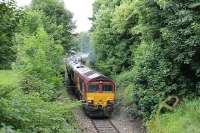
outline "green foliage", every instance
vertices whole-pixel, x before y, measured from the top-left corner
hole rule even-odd
[[[95,48],[97,60],[96,66],[98,70],[103,72],[108,75],[115,77],[120,91],[125,90],[123,93],[128,94],[132,91],[132,95],[122,96],[128,104],[127,106],[130,113],[134,116],[138,116],[149,119],[155,110],[157,110],[159,103],[164,100],[169,96],[176,95],[180,98],[193,98],[199,96],[199,73],[200,68],[199,59],[200,52],[199,49],[200,39],[199,25],[200,19],[199,12],[200,14],[198,0],[191,0],[187,1],[173,0],[122,0],[117,2],[114,0],[110,1],[106,0],[102,1],[96,0],[94,4],[94,12],[92,34],[93,41]],[[115,75],[120,73],[123,73],[116,77]],[[131,105],[126,101],[130,101]]]
[[[133,103],[133,93],[132,93],[134,88],[132,83],[133,81],[133,72],[127,71],[128,72],[123,72],[120,74],[114,77],[115,79],[116,87],[117,91],[116,96],[116,102],[117,100],[116,104],[115,109],[116,112],[120,110],[121,106],[125,106],[127,111],[133,111],[131,110]]]
[[[119,75],[116,77],[115,76],[116,83],[116,87],[119,88],[119,89],[128,87],[133,81],[133,75],[134,77],[133,72],[134,71],[126,71],[128,72],[124,72]]]
[[[66,53],[74,45],[73,43],[73,39],[74,37],[71,32],[73,31],[74,25],[72,22],[72,15],[64,6],[64,1],[62,0],[32,0],[31,8],[35,10],[38,10],[44,13],[43,20],[44,28],[50,36],[52,36],[55,42],[56,43],[61,44],[64,48]]]
[[[42,22],[42,15],[40,12],[34,11],[27,11],[20,23],[19,27],[23,27],[23,31],[17,34],[16,39],[18,45],[17,46],[17,60],[15,66],[14,64],[14,68],[23,72],[25,76],[23,82],[23,89],[28,93],[33,91],[40,92],[41,96],[42,97],[47,100],[50,100],[55,98],[57,94],[56,91],[62,88],[62,82],[63,80],[60,74],[61,70],[63,49],[61,45],[57,44],[55,44],[53,39],[50,37],[48,35],[44,30]]]
[[[14,94],[10,94],[12,98],[13,99],[1,99],[0,105],[1,109],[1,122],[8,124],[13,126],[13,128],[23,132],[42,132],[46,133],[53,132],[66,132],[70,130],[67,125],[72,123],[72,117],[69,111],[70,110],[70,106],[66,106],[67,104],[68,103],[50,102],[45,102],[42,100],[36,95],[24,95],[16,90]],[[66,122],[66,119],[71,120]]]
[[[0,83],[0,97],[7,97],[9,93],[13,91],[16,87],[20,87],[20,83],[23,77],[21,76],[23,75],[18,72],[9,70],[0,70],[0,80],[1,78]]]
[[[132,3],[130,1],[126,1],[122,2],[124,4],[119,5],[120,1],[108,1],[101,3],[100,1],[96,1],[93,5],[99,5],[98,10],[94,16],[95,16],[94,27],[93,25],[92,39],[95,47],[96,57],[97,64],[96,65],[97,69],[103,72],[107,75],[113,74],[117,74],[125,70],[130,69],[133,62],[132,61],[132,48],[136,47],[139,41],[138,35],[136,34],[131,33],[131,26],[133,26],[138,23],[137,22],[137,15],[133,12],[134,8]]]
[[[54,42],[54,41],[47,33],[44,29],[42,19],[43,14],[37,11],[27,10],[23,17],[20,21],[19,27],[20,31],[16,34],[17,50],[17,58],[16,62],[13,66],[14,70],[20,71],[20,74],[14,71],[1,71],[0,77],[4,77],[4,80],[1,80],[0,91],[1,89],[0,97],[0,115],[1,119],[0,122],[2,126],[1,131],[2,132],[14,131],[19,132],[42,132],[46,133],[63,132],[77,132],[75,122],[73,115],[71,111],[72,107],[76,106],[69,100],[55,101],[60,94],[59,90],[63,88],[62,82],[63,80],[60,74],[62,66],[63,49],[61,45]]]
[[[4,51],[0,51],[0,68],[7,68],[11,63],[11,56],[13,60],[16,55],[16,62],[12,64],[13,70],[6,71],[4,70],[0,71],[0,133],[27,133],[31,132],[36,133],[40,132],[45,133],[73,133],[78,132],[74,117],[71,111],[74,107],[78,106],[76,103],[64,98],[58,100],[58,96],[64,93],[61,89],[64,89],[63,84],[63,78],[60,74],[62,70],[63,47],[60,43],[66,42],[66,37],[70,43],[71,36],[69,29],[71,22],[71,14],[64,10],[64,6],[59,2],[59,8],[56,4],[55,0],[53,4],[51,3],[51,8],[56,9],[54,10],[50,9],[48,13],[55,16],[54,17],[50,17],[41,10],[37,11],[29,8],[24,9],[24,13],[21,17],[18,26],[17,23],[18,15],[18,10],[15,9],[15,5],[12,0],[10,1],[6,1],[0,2],[1,9],[0,10],[0,16],[2,21],[0,23],[0,33],[2,32],[0,39],[0,49]],[[49,32],[57,34],[55,36],[49,33]],[[16,49],[14,54],[12,47]],[[17,27],[17,33],[15,30],[17,24]],[[65,37],[63,42],[62,37]],[[69,27],[62,27],[67,26],[68,23]],[[47,6],[50,3],[46,3]],[[12,42],[14,36],[14,41]]]
[[[147,118],[152,114],[153,110],[158,106],[155,106],[167,96],[173,94],[174,94],[178,95],[178,91],[180,94],[182,90],[177,90],[177,84],[173,84],[173,81],[170,80],[169,77],[174,71],[172,70],[176,70],[170,62],[164,58],[162,52],[161,54],[161,49],[158,48],[156,44],[150,44],[146,42],[144,42],[136,49],[134,58],[135,60],[135,64],[132,71],[134,72],[133,75],[133,80],[134,88],[135,88],[133,92],[133,100],[136,106],[136,108],[135,106],[136,112],[131,112],[135,115],[143,116],[143,117]]]
[[[37,93],[27,94],[29,95],[24,95],[23,91],[21,90],[19,84],[21,78],[22,80],[22,75],[14,71],[0,71],[0,75],[2,76],[6,75],[4,81],[9,80],[9,84],[6,82],[1,82],[0,87],[0,118],[1,116],[0,122],[1,126],[0,127],[0,132],[4,133],[5,132],[9,132],[13,131],[26,133],[29,132],[42,132],[46,133],[53,132],[76,132],[76,128],[74,124],[75,120],[74,121],[73,115],[70,110],[77,105],[72,103],[68,100],[65,100],[62,102],[57,101],[53,102],[46,102],[41,99]]]
[[[1,81],[0,79],[0,85],[3,86],[15,86],[13,87],[18,86],[19,86],[20,82],[22,78],[22,77],[19,72],[8,70],[0,70],[0,77]]]
[[[197,81],[198,77],[196,64],[198,64],[196,58],[198,51],[196,43],[200,40],[195,37],[200,36],[200,34],[193,34],[195,30],[191,28],[193,23],[199,23],[196,21],[200,18],[197,15],[198,11],[193,10],[189,9],[183,10],[183,8],[194,2],[192,1],[188,2],[184,2],[173,1],[172,3],[168,2],[163,8],[161,3],[155,2],[139,1],[137,5],[140,18],[140,24],[134,30],[141,33],[144,41],[140,45],[135,51],[134,59],[135,63],[132,70],[137,72],[134,79],[134,83],[137,89],[134,93],[133,97],[135,102],[137,106],[138,113],[144,117],[148,118],[156,108],[160,101],[164,100],[167,96],[172,95],[176,95],[180,97],[194,97],[199,95],[198,88],[198,83]],[[141,8],[145,5],[148,8]],[[173,14],[177,14],[177,16],[175,18]],[[146,45],[146,46],[142,48],[142,45]],[[197,54],[189,54],[193,52]],[[185,32],[189,33],[186,36]],[[182,17],[182,12],[184,14]],[[194,48],[196,50],[191,50]]]
[[[16,27],[18,23],[18,18],[19,20],[20,13],[16,7],[16,6],[13,0],[2,0],[4,1],[0,1],[0,38],[0,69],[9,69],[11,64],[15,59],[15,52],[14,47],[13,47],[15,43],[14,43],[13,39],[14,35],[15,30],[16,32]]]
[[[200,101],[198,100],[194,100],[192,101],[188,101],[179,107],[173,112],[161,115],[162,116],[157,116],[157,118],[153,119],[147,124],[148,130],[149,133],[189,133],[187,132],[199,133],[200,117],[199,119],[200,111],[199,113],[200,107]]]

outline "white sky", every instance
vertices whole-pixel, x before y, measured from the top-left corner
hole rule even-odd
[[[75,32],[81,32],[88,31],[91,27],[91,21],[87,18],[92,17],[92,2],[93,4],[94,0],[64,0],[65,4],[65,7],[72,12],[74,16],[73,21],[76,22],[76,27]],[[19,6],[23,6],[27,5],[31,3],[31,0],[15,0],[17,1],[17,5]]]

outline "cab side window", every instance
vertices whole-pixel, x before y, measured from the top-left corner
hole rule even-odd
[[[82,79],[80,79],[80,88],[81,92],[84,87],[84,83]]]

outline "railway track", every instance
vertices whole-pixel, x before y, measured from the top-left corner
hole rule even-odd
[[[97,133],[120,133],[120,132],[115,126],[112,122],[111,120],[106,120],[102,119],[104,120],[100,119],[93,119],[91,120],[94,127],[96,129]]]

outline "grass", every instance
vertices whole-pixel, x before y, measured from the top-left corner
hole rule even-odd
[[[20,81],[21,81],[22,77],[20,73],[10,70],[0,70],[0,86],[18,86]]]
[[[194,101],[189,101],[182,105],[173,112],[162,115],[157,118],[154,119],[149,122],[147,128],[148,126],[148,129],[149,133],[200,133],[200,100],[192,100]]]

